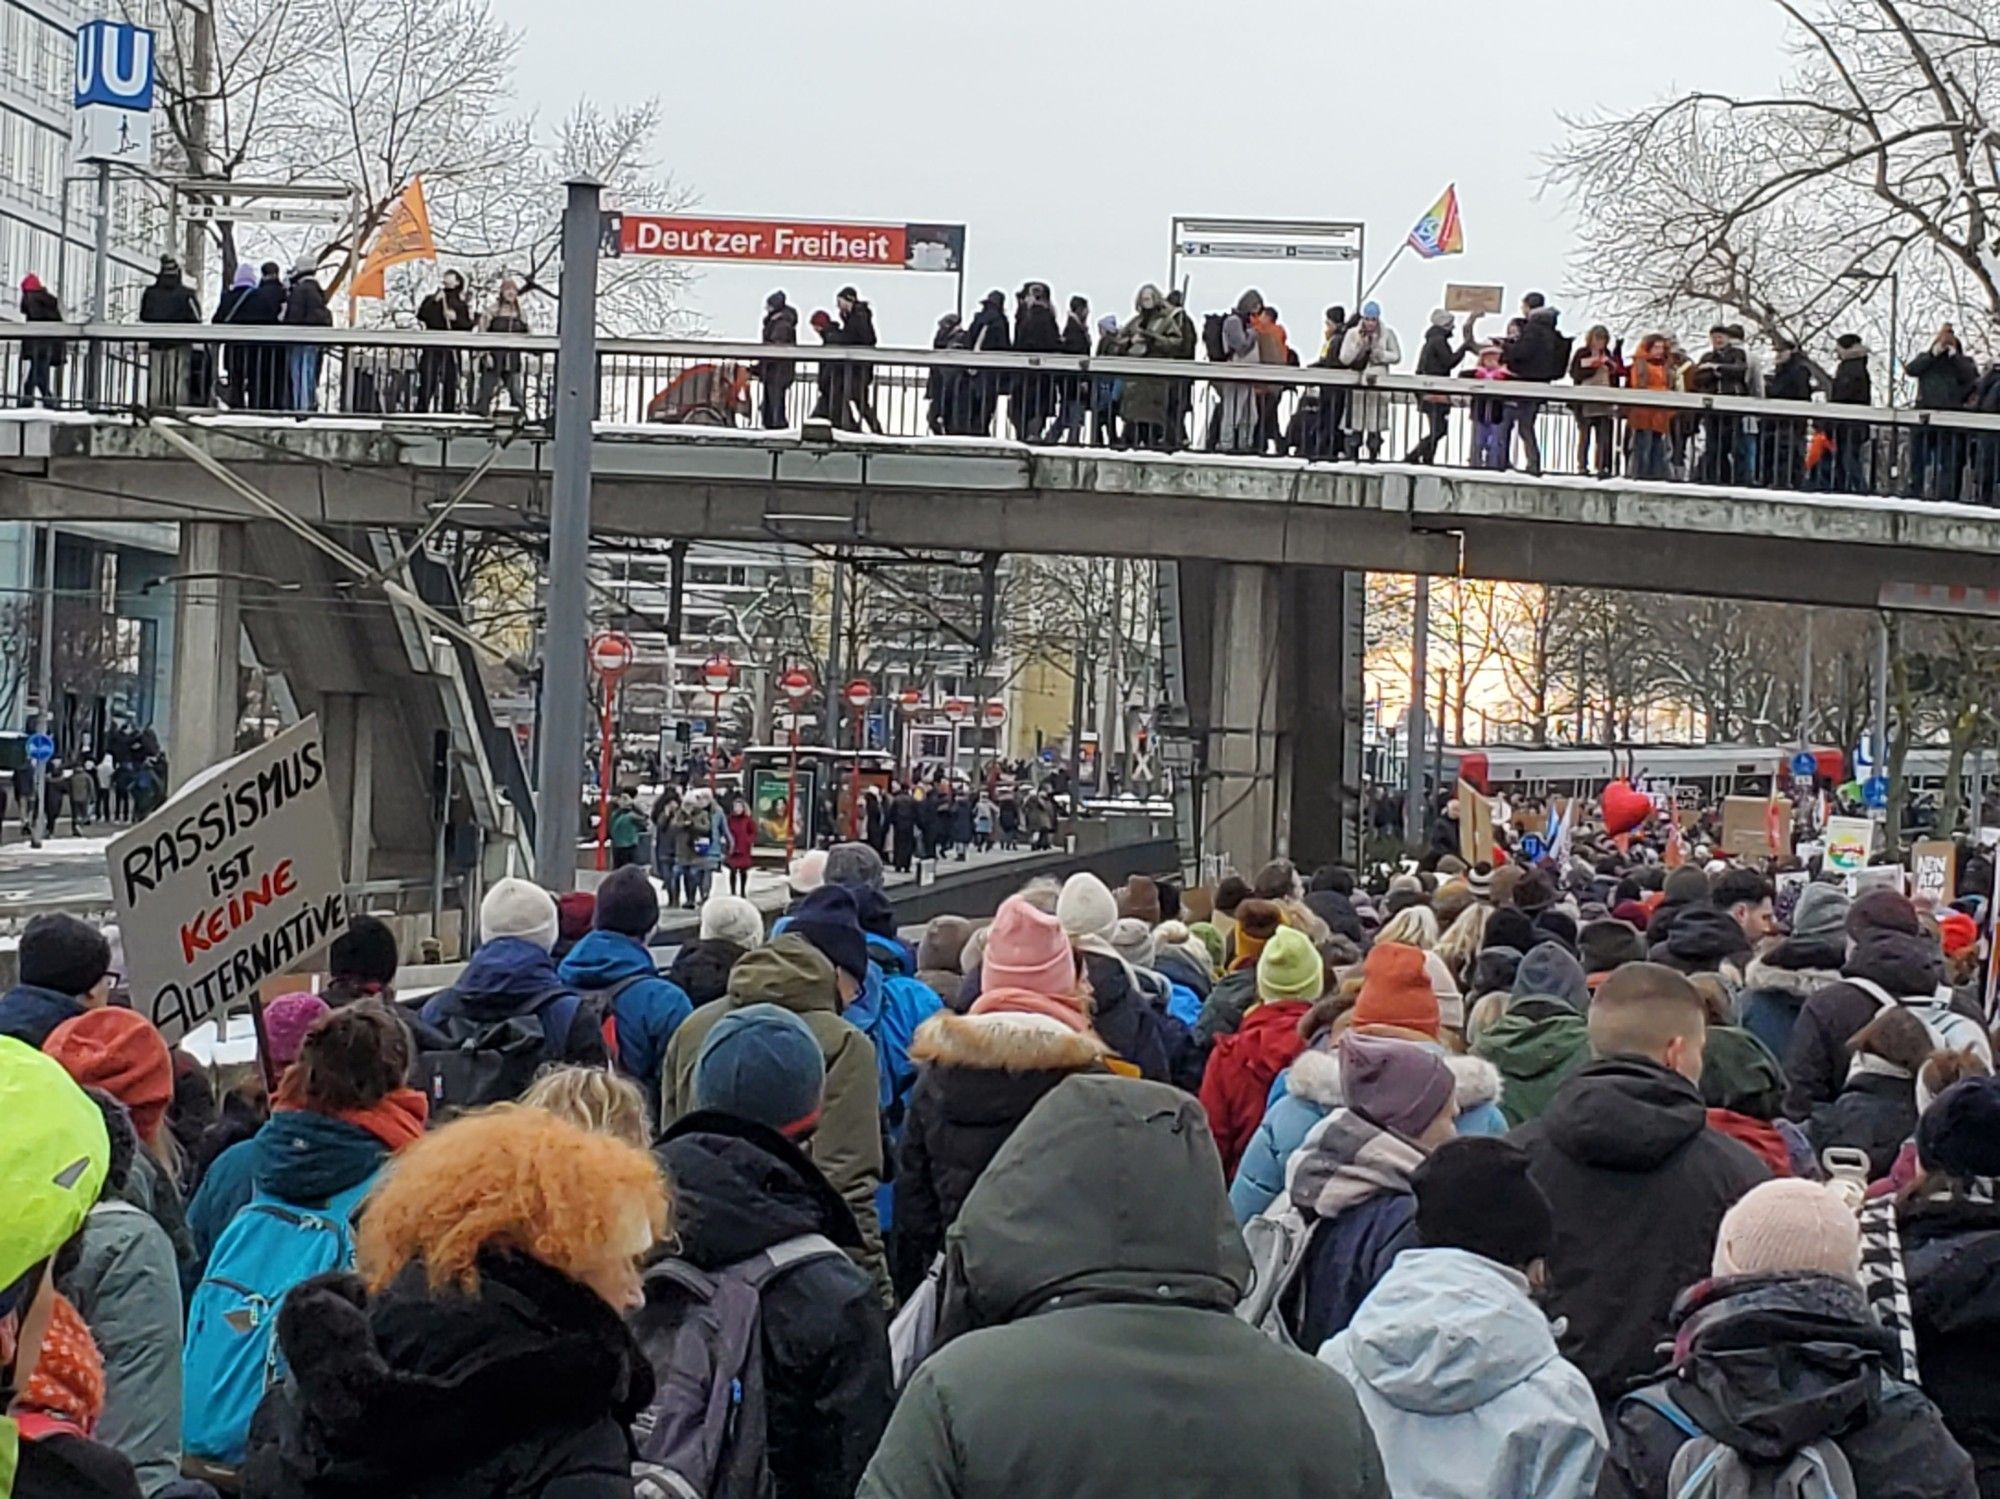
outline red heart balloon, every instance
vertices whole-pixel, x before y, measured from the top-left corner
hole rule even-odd
[[[1604,826],[1607,833],[1614,836],[1627,833],[1639,827],[1656,809],[1650,797],[1636,790],[1623,780],[1608,783],[1601,797],[1601,807]]]

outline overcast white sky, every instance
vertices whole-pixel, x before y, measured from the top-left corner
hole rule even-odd
[[[501,17],[526,32],[519,82],[523,103],[553,117],[586,92],[607,106],[658,96],[667,108],[661,154],[708,214],[967,223],[968,299],[1033,278],[1123,314],[1141,280],[1163,281],[1173,214],[1362,220],[1368,226],[1370,276],[1449,181],[1458,183],[1468,252],[1426,264],[1406,254],[1377,294],[1409,353],[1446,280],[1504,284],[1510,303],[1530,287],[1547,290],[1577,325],[1590,315],[1561,296],[1570,226],[1562,203],[1536,197],[1542,155],[1562,137],[1560,114],[1628,106],[1675,87],[1769,88],[1782,69],[1780,16],[1768,0],[1678,0],[1670,7],[1625,0],[1015,0],[848,0],[739,0],[726,4],[635,4],[630,0],[496,0]],[[705,271],[691,298],[716,334],[754,337],[765,292],[781,284],[801,307],[828,306],[838,285],[861,278],[884,344],[924,344],[954,294],[950,276],[754,267]],[[1343,269],[1210,264],[1197,267],[1189,299],[1196,311],[1220,308],[1253,283],[1279,306],[1299,348],[1317,347],[1318,310],[1353,293]]]

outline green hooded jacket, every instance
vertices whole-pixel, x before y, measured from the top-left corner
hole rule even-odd
[[[1350,1386],[1325,1364],[1276,1343],[1232,1314],[1250,1276],[1249,1260],[1228,1205],[1217,1151],[1198,1102],[1166,1085],[1100,1074],[1065,1079],[1036,1105],[981,1176],[948,1234],[937,1349],[916,1373],[858,1490],[859,1499],[1061,1499],[1103,1494],[1172,1495],[1176,1499],[1390,1499],[1382,1462]]]
[[[1472,1047],[1473,1054],[1492,1063],[1500,1071],[1503,1081],[1499,1107],[1511,1129],[1540,1116],[1565,1080],[1591,1059],[1586,1018],[1560,1000],[1533,996],[1511,1000],[1504,1015],[1480,1033]]]

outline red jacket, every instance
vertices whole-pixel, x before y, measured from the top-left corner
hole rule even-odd
[[[1783,1135],[1774,1124],[1731,1110],[1711,1108],[1707,1112],[1707,1127],[1740,1143],[1753,1152],[1777,1177],[1794,1175],[1790,1154]]]
[[[1305,1047],[1297,1025],[1311,1007],[1301,1000],[1261,1003],[1249,1011],[1237,1032],[1218,1038],[1208,1061],[1200,1096],[1221,1155],[1225,1181],[1233,1177],[1240,1159],[1262,1121],[1273,1081]]]

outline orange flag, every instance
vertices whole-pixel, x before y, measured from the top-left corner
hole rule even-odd
[[[354,298],[382,298],[385,294],[384,274],[388,268],[418,260],[436,260],[436,250],[420,178],[414,178],[395,203],[373,237],[349,292]]]

